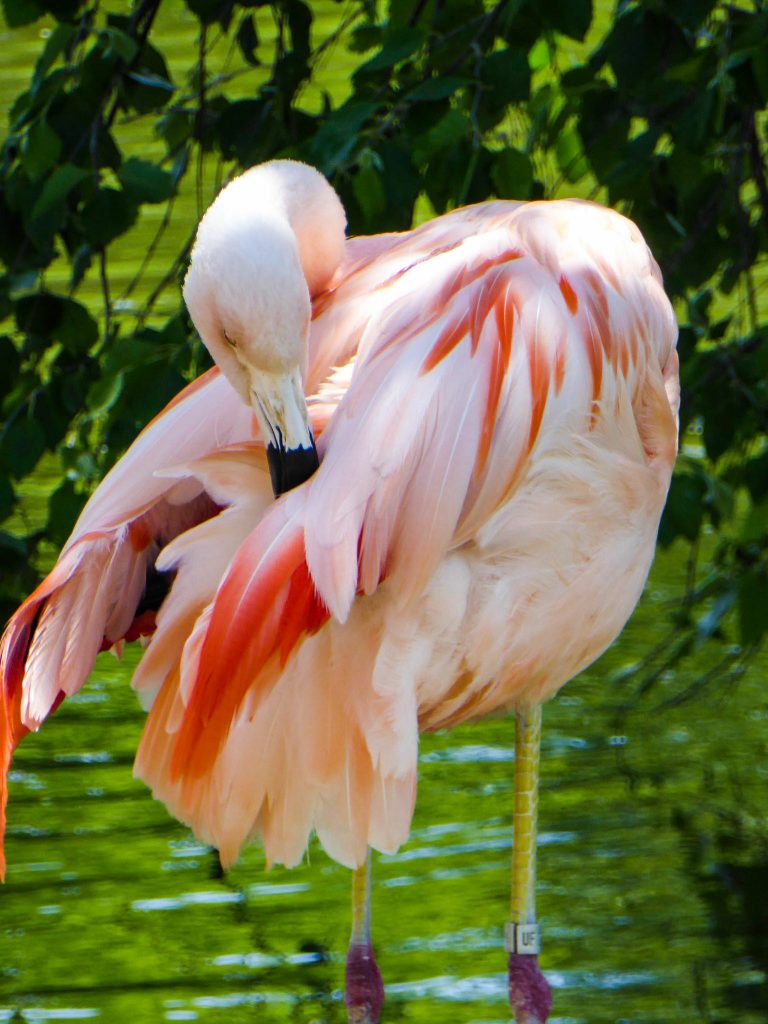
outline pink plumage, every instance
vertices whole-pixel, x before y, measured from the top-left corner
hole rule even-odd
[[[349,240],[342,265],[314,296],[304,385],[321,467],[305,484],[273,502],[259,424],[225,376],[214,369],[191,386],[148,426],[90,499],[58,564],[8,624],[0,650],[0,763],[3,807],[10,754],[20,738],[84,683],[98,650],[131,632],[147,569],[154,563],[177,574],[134,682],[150,711],[135,770],[177,815],[233,862],[245,841],[260,839],[270,861],[297,863],[314,828],[330,854],[351,867],[362,863],[368,846],[394,851],[408,835],[415,794],[419,732],[542,701],[598,656],[617,635],[641,595],[676,452],[677,387],[674,320],[656,265],[634,224],[593,204],[573,201],[521,204],[496,201],[456,211],[408,233]]]

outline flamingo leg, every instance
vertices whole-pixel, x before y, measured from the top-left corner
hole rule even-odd
[[[380,1014],[384,999],[384,988],[380,972],[374,956],[371,940],[371,852],[369,848],[363,864],[353,871],[352,892],[352,929],[346,965],[346,984],[345,1001],[348,1011],[348,1024],[378,1024]]]
[[[530,708],[518,710],[516,717],[514,835],[512,863],[511,919],[506,928],[505,943],[509,958],[509,996],[516,1024],[546,1024],[553,1001],[549,986],[540,969],[537,957],[540,950],[540,936],[535,907],[536,858],[539,762],[542,714],[540,704]]]

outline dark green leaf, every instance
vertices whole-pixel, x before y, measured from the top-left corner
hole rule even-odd
[[[353,179],[353,187],[357,200],[367,224],[377,224],[386,207],[386,195],[380,173],[373,166],[361,167]]]
[[[384,32],[381,26],[373,25],[363,25],[354,29],[351,34],[348,46],[351,52],[358,53],[364,53],[380,45],[383,38]]]
[[[131,157],[122,164],[119,170],[118,175],[125,191],[136,203],[155,203],[164,201],[172,197],[176,189],[172,175],[157,165],[136,157]]]
[[[451,77],[435,77],[422,82],[407,94],[407,99],[412,102],[437,101],[449,98],[459,89],[467,85],[469,80],[465,78]]]
[[[101,248],[126,231],[132,226],[138,215],[138,209],[132,197],[125,192],[110,188],[99,188],[95,194],[84,206],[81,216],[83,228],[89,244],[95,249]]]
[[[738,605],[741,640],[744,645],[754,644],[761,641],[768,628],[768,577],[764,571],[758,568],[745,573],[739,581],[739,600]]]
[[[312,143],[311,154],[314,162],[327,174],[332,174],[343,163],[353,151],[357,143],[357,134],[377,110],[376,105],[349,101],[343,106],[337,109],[319,129]]]
[[[495,155],[493,161],[491,169],[491,177],[500,198],[525,199],[529,197],[532,180],[532,169],[529,157],[518,150],[508,148]]]
[[[103,376],[92,385],[88,392],[87,403],[90,413],[95,416],[100,415],[111,409],[122,393],[125,381],[124,375],[120,373],[112,375]]]
[[[271,110],[261,99],[257,100],[244,99],[231,102],[221,116],[217,125],[218,140],[223,156],[228,159],[236,159],[242,164],[246,165],[257,161],[263,135],[263,127]]]
[[[69,351],[76,354],[84,352],[95,342],[98,336],[98,326],[84,306],[73,299],[43,291],[20,299],[15,304],[15,318],[19,330],[28,334],[42,338],[49,344],[59,342]]]
[[[15,382],[16,377],[20,367],[20,356],[10,337],[6,335],[0,335],[0,366],[2,370],[0,374],[0,398],[4,397],[11,389]]]
[[[89,176],[89,172],[71,164],[65,164],[55,169],[46,182],[30,213],[27,225],[27,229],[31,237],[40,244],[46,243],[62,225],[65,219],[67,199],[73,189]]]
[[[45,449],[45,437],[42,427],[32,415],[18,417],[11,422],[6,431],[0,451],[0,463],[17,479],[24,477],[34,469]]]
[[[530,84],[530,69],[527,54],[521,50],[509,48],[492,53],[483,63],[481,70],[481,80],[485,88],[484,100],[494,107],[504,107],[511,103],[528,100]]]
[[[705,481],[700,477],[687,472],[676,474],[673,478],[663,516],[659,537],[662,544],[669,544],[678,536],[682,536],[691,541],[696,539],[700,531],[703,519],[704,502],[707,489]]]
[[[166,105],[176,91],[165,59],[159,51],[145,40],[138,57],[127,74],[123,78],[120,86],[121,104],[142,114],[155,111]]]
[[[59,486],[50,497],[47,530],[49,537],[55,544],[60,545],[66,541],[85,503],[85,496],[77,493],[73,481],[66,479]]]
[[[61,54],[65,53],[77,34],[76,28],[69,24],[59,22],[51,33],[36,64],[33,82],[36,88]]]
[[[79,284],[91,265],[93,257],[93,251],[89,245],[84,243],[78,247],[72,257],[71,264],[70,290],[74,290]]]
[[[0,521],[5,520],[12,512],[15,501],[15,494],[10,480],[4,475],[0,473]],[[0,534],[0,548],[2,545],[2,539]],[[5,537],[10,536],[5,533]]]
[[[57,340],[70,352],[76,354],[86,352],[98,338],[98,325],[85,307],[72,298],[61,299],[61,312],[60,319],[52,336]]]
[[[61,139],[50,127],[43,117],[32,122],[22,146],[22,164],[31,180],[37,180],[49,171],[58,161],[62,147]]]
[[[17,300],[15,304],[15,317],[17,328],[21,332],[38,336],[47,340],[52,336],[60,321],[62,310],[62,298],[50,292],[42,291],[35,294],[23,297]]]
[[[310,34],[312,19],[312,12],[308,5],[300,0],[285,0],[284,5],[287,12],[288,25],[290,30],[293,51],[303,62],[308,59],[310,52]]]
[[[574,39],[583,40],[589,29],[593,15],[592,0],[547,0],[546,4],[542,5],[541,10],[545,24],[557,31]]]
[[[45,8],[38,0],[2,0],[2,7],[5,20],[9,28],[16,28],[30,23],[38,19],[44,14]]]
[[[128,33],[114,27],[103,29],[100,35],[100,44],[107,55],[116,54],[127,65],[133,61],[138,52],[138,44]]]
[[[247,63],[253,66],[257,66],[260,63],[256,54],[256,50],[259,42],[258,33],[255,20],[253,14],[245,14],[240,23],[236,36],[238,45],[243,56]]]
[[[210,25],[217,21],[227,23],[231,17],[233,6],[232,0],[185,0],[187,7],[205,24]]]
[[[390,68],[411,56],[422,46],[424,39],[422,32],[412,28],[403,27],[389,35],[384,45],[379,52],[367,61],[357,70],[356,74],[364,74]]]
[[[415,141],[413,148],[417,162],[423,162],[455,144],[470,133],[471,127],[467,116],[463,111],[452,108],[428,131]]]

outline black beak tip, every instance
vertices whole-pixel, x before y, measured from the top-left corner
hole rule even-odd
[[[310,478],[319,466],[319,461],[316,448],[313,441],[311,447],[307,448],[302,447],[290,449],[286,449],[271,442],[267,446],[267,455],[274,495],[278,497],[282,494],[300,485]]]

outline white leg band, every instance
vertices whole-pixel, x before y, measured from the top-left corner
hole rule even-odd
[[[505,951],[511,953],[537,955],[541,952],[541,939],[540,928],[538,924],[518,924],[514,922],[508,922],[505,926]]]

